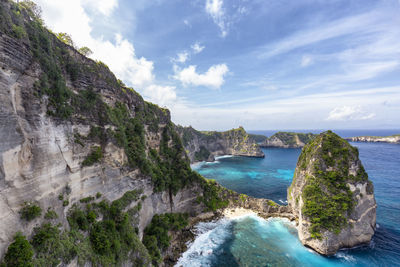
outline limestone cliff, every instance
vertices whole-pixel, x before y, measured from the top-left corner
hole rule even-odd
[[[256,142],[250,138],[248,133],[241,127],[224,132],[208,131],[198,131],[191,127],[187,127],[177,126],[176,129],[183,141],[184,146],[191,162],[202,161],[213,161],[215,156],[224,155],[233,155],[255,157],[264,157],[264,154]]]
[[[374,142],[393,143],[400,143],[400,135],[393,135],[391,136],[362,136],[346,138],[346,140],[356,142]]]
[[[185,212],[194,215],[204,210],[206,201],[199,202],[197,198],[201,196],[206,188],[202,179],[190,169],[189,161],[167,110],[145,101],[133,89],[125,87],[109,70],[105,64],[87,58],[68,45],[58,40],[56,36],[45,28],[34,9],[25,2],[17,3],[1,0],[0,5],[0,199],[0,259],[3,257],[16,232],[22,232],[28,239],[41,233],[41,227],[52,227],[55,238],[67,238],[72,250],[66,254],[53,248],[48,251],[43,239],[33,238],[32,243],[35,248],[35,261],[45,261],[55,260],[54,266],[61,262],[81,265],[87,262],[109,265],[140,261],[144,265],[150,264],[148,254],[136,236],[135,227],[140,238],[154,215],[167,212]],[[77,229],[79,235],[57,234],[70,229]],[[116,243],[112,243],[106,236],[112,234]],[[101,239],[105,242],[92,243]],[[128,250],[122,250],[126,244]],[[76,219],[77,225],[71,224]]]
[[[369,242],[374,234],[376,221],[376,204],[373,191],[373,186],[358,157],[358,150],[347,142],[329,130],[319,135],[304,147],[298,161],[292,183],[288,190],[288,202],[294,214],[298,220],[298,234],[302,243],[325,255],[331,255],[341,248],[346,248]]]
[[[265,140],[264,142],[259,145],[262,147],[269,147],[290,148],[299,148],[303,147],[317,135],[310,133],[303,134],[305,133],[283,132],[278,132],[273,135]]]

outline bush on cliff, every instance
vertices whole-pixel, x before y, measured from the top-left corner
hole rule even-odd
[[[33,248],[23,235],[19,232],[15,235],[14,242],[10,244],[4,258],[4,262],[1,266],[12,267],[29,267],[33,266],[32,262],[32,258],[34,254]]]

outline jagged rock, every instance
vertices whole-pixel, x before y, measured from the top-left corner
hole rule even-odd
[[[185,127],[177,126],[176,129],[182,138],[184,146],[191,162],[202,161],[214,161],[214,156],[227,155],[232,155],[254,157],[263,157],[265,156],[258,145],[242,127],[223,132],[209,131],[198,131],[191,127]]]
[[[303,147],[317,135],[310,133],[303,134],[305,133],[283,132],[278,132],[273,135],[265,140],[264,142],[259,145],[262,147],[269,147],[290,148],[299,148]]]
[[[374,142],[393,143],[400,143],[400,135],[394,135],[390,136],[363,136],[346,138],[346,140],[348,140],[354,142]]]
[[[353,247],[370,241],[375,231],[376,219],[376,204],[373,190],[373,186],[358,157],[358,149],[352,146],[346,141],[330,131],[321,134],[304,147],[298,161],[292,184],[288,189],[288,203],[298,221],[298,234],[302,243],[325,255],[333,255],[338,249]]]

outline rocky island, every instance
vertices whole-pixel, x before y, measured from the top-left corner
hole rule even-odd
[[[45,28],[34,3],[29,1],[16,2],[1,0],[0,5],[0,216],[0,259],[5,266],[171,266],[185,247],[185,235],[191,225],[201,220],[208,220],[230,209],[241,208],[251,209],[263,217],[278,216],[299,220],[299,236],[303,243],[323,254],[330,255],[341,247],[348,247],[369,241],[374,232],[376,207],[372,185],[363,169],[356,150],[332,133],[321,134],[303,148],[289,192],[289,206],[281,206],[270,200],[253,198],[227,189],[191,170],[190,161],[212,160],[212,156],[226,154],[263,157],[261,150],[242,128],[224,132],[202,132],[174,125],[167,110],[145,101],[135,90],[124,85],[102,62],[89,59]]]
[[[265,156],[258,145],[242,127],[223,132],[209,131],[198,131],[191,127],[176,126],[176,130],[181,137],[185,148],[191,162],[202,161],[214,161],[214,156],[229,155],[255,157],[263,157]]]
[[[304,133],[284,132],[278,132],[268,138],[262,143],[260,143],[261,148],[262,147],[268,147],[289,148],[301,148],[303,147],[316,136],[316,134],[308,133]]]
[[[332,132],[328,131],[321,134],[304,147],[299,158],[292,183],[288,190],[288,203],[298,221],[298,234],[302,243],[325,255],[334,255],[338,249],[353,247],[370,241],[374,233],[376,224],[376,205],[373,186],[358,157],[358,149],[351,146],[348,142]]]
[[[392,143],[396,143],[400,144],[400,133],[399,135],[383,136],[362,136],[346,138],[346,140],[354,142],[375,142]]]

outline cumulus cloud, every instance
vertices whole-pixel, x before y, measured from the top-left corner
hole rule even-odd
[[[332,110],[327,118],[327,120],[332,121],[343,121],[362,120],[366,120],[375,117],[375,114],[364,111],[361,107],[362,106],[344,106],[340,107],[337,107]]]
[[[225,37],[228,33],[226,18],[225,13],[223,7],[223,0],[206,0],[206,4],[205,9],[207,13],[211,16],[215,24],[220,28],[222,37]]]
[[[91,20],[86,10],[87,8],[106,15],[111,13],[118,4],[117,0],[102,0],[98,1],[90,0],[49,1],[43,0],[35,0],[42,7],[44,20],[47,26],[56,32],[66,32],[71,35],[75,43],[79,46],[87,46],[93,51],[92,58],[105,62],[116,75],[120,79],[132,86],[141,88],[150,84],[154,81],[154,77],[153,72],[154,66],[153,62],[143,57],[137,57],[133,44],[119,34],[114,35],[114,40],[106,40],[102,37],[92,37],[92,29]]]
[[[189,54],[187,51],[183,51],[183,52],[177,54],[177,57],[172,59],[172,63],[173,62],[185,63],[188,60],[190,55]]]
[[[180,81],[183,85],[187,86],[188,85],[203,86],[215,89],[219,88],[223,85],[225,81],[224,77],[229,71],[229,70],[226,64],[217,64],[219,65],[214,65],[209,68],[205,73],[201,74],[197,73],[197,66],[193,65],[183,69],[179,69],[176,65],[175,68],[175,73],[174,78]]]
[[[84,5],[103,14],[104,15],[109,16],[112,12],[118,5],[118,1],[116,0],[84,0],[82,1]]]
[[[193,50],[194,54],[197,54],[203,51],[205,47],[205,46],[200,45],[197,41],[196,43],[191,46],[192,50]]]
[[[144,97],[145,97],[150,101],[159,105],[164,106],[173,104],[177,99],[176,91],[174,86],[165,86],[155,85],[151,85],[147,87],[146,87],[144,91],[143,92]]]

